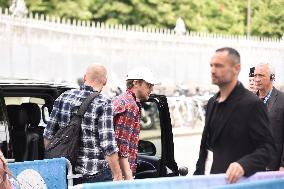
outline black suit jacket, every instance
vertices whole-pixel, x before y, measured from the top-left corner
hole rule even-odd
[[[215,136],[212,141],[213,161],[211,172],[212,174],[225,173],[231,162],[238,162],[243,168],[245,172],[245,176],[249,176],[258,171],[264,171],[270,160],[270,155],[269,155],[274,147],[274,143],[267,113],[267,109],[263,102],[260,101],[256,95],[245,89],[241,83],[238,83],[228,98],[226,103],[230,103],[230,109],[227,110],[222,123],[218,127]],[[209,123],[212,116],[214,100],[215,102],[219,94],[215,94],[208,102],[206,113],[206,117],[204,130],[202,136],[198,161],[197,161],[195,174],[197,175],[204,174],[205,162],[207,156],[207,152],[209,137]]]
[[[276,145],[276,149],[271,155],[272,159],[268,167],[271,170],[279,170],[279,166],[284,167],[284,153],[283,149],[284,137],[284,93],[280,91],[273,87],[272,93],[268,103],[268,115],[269,117],[274,139]]]

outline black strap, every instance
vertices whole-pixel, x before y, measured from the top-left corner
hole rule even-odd
[[[80,106],[80,107],[77,113],[78,116],[83,116],[85,113],[89,105],[93,100],[99,93],[98,92],[94,92],[85,99]]]

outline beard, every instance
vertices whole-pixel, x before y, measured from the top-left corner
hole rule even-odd
[[[147,101],[149,98],[149,94],[148,96],[145,92],[139,91],[137,95],[137,98],[142,102]]]
[[[224,77],[222,78],[214,76],[211,77],[212,80],[212,84],[214,84],[220,87],[223,86],[224,86],[231,82],[232,80],[232,78],[228,76],[225,78]]]

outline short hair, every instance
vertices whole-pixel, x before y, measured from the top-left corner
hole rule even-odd
[[[87,79],[93,82],[101,83],[104,82],[104,81],[107,76],[107,71],[105,67],[101,64],[98,64],[95,63],[91,64],[87,67],[86,72]]]
[[[134,80],[132,79],[130,80],[126,80],[126,88],[129,89],[133,88],[134,84],[133,83]]]
[[[268,67],[269,76],[270,75],[275,75],[275,69],[270,63],[264,62],[259,63],[257,66],[263,66],[267,65]]]
[[[239,52],[235,49],[230,47],[222,47],[224,48],[220,48],[215,51],[216,52],[228,52],[228,56],[230,56],[234,64],[240,64],[240,56]]]

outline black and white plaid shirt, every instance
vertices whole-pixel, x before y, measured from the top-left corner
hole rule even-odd
[[[109,155],[115,152],[119,152],[115,141],[113,123],[114,108],[110,100],[101,94],[98,95],[89,106],[82,121],[82,136],[78,159],[76,168],[77,172],[86,175],[93,175],[108,167],[107,161],[105,159],[105,155]],[[94,92],[93,87],[83,85],[78,89],[73,89],[65,92],[58,97],[55,102],[53,108],[50,118],[43,134],[44,138],[51,139],[55,134],[58,129],[56,126],[58,124],[60,128],[67,127],[70,120],[71,114],[76,113],[83,100],[92,93]]]

